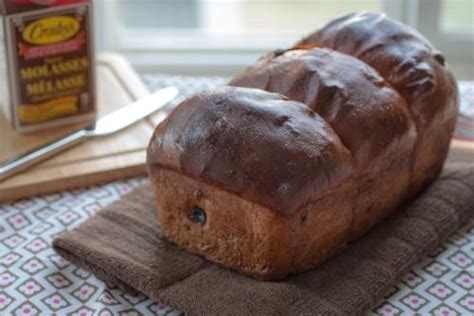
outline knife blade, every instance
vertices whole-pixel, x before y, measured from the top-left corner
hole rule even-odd
[[[60,139],[47,144],[24,154],[15,157],[0,164],[0,181],[5,179],[27,168],[82,142],[89,138],[99,137],[109,135],[125,128],[155,112],[162,108],[178,95],[178,90],[173,87],[169,87],[160,90],[107,115],[101,118],[93,124],[85,128],[76,131]]]

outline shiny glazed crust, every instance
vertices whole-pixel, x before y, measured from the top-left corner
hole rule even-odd
[[[284,96],[256,89],[224,87],[195,95],[182,103],[158,126],[150,142],[147,158],[148,164],[161,166],[214,185],[251,201],[265,206],[285,215],[291,215],[316,195],[320,196],[354,173],[354,165],[352,155],[329,125],[316,113],[301,103],[287,100]]]
[[[408,105],[417,129],[418,137],[413,160],[411,186],[410,191],[413,195],[420,191],[438,175],[447,156],[450,140],[456,120],[458,111],[458,93],[455,81],[442,54],[438,51],[420,34],[411,28],[382,14],[376,13],[363,12],[349,14],[333,21],[320,30],[309,35],[295,45],[297,47],[309,47],[313,46],[326,47],[357,58],[373,68],[392,85],[405,100]]]
[[[441,56],[423,37],[407,27],[380,14],[358,13],[339,18],[301,41],[293,48],[268,54],[233,79],[230,85],[249,88],[228,87],[205,92],[185,100],[157,127],[148,147],[147,160],[148,170],[155,193],[158,213],[166,237],[178,245],[219,264],[259,279],[274,280],[311,268],[332,255],[350,241],[359,237],[433,180],[439,172],[445,159],[457,112],[457,91],[452,77]],[[205,218],[193,216],[195,209],[205,213]]]

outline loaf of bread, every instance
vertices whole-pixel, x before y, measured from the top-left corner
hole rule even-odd
[[[219,264],[259,279],[274,280],[311,268],[335,253],[350,241],[356,239],[431,182],[439,172],[446,156],[457,113],[457,90],[453,79],[441,55],[423,38],[413,30],[380,14],[362,13],[342,17],[288,49],[270,53],[233,79],[230,86],[203,92],[184,101],[157,127],[148,147],[147,158],[148,171],[155,194],[157,211],[165,236],[174,243]]]

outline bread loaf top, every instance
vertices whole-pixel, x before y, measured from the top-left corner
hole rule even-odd
[[[331,50],[314,47],[310,49],[292,49],[267,55],[233,79],[229,85],[258,88],[283,94],[294,100],[304,103],[323,117],[354,155],[359,169],[365,169],[401,150],[412,148],[416,139],[416,132],[407,105],[395,90],[374,70],[358,59]]]
[[[351,177],[363,177],[379,167],[384,168],[395,158],[403,161],[412,174],[400,190],[418,190],[431,181],[440,169],[445,158],[457,111],[457,90],[453,77],[446,67],[444,59],[420,34],[408,27],[377,13],[355,13],[338,19],[299,42],[293,48],[268,54],[233,79],[229,84],[247,88],[227,87],[205,92],[191,97],[178,106],[156,129],[148,148],[147,161],[149,165],[170,169],[228,191],[286,215],[292,214],[313,199],[317,199]]]
[[[316,113],[302,103],[291,101],[279,94],[271,93],[256,89],[224,87],[193,96],[182,103],[158,126],[150,142],[147,154],[147,162],[152,165],[171,169],[229,191],[249,200],[268,207],[285,215],[291,214],[311,199],[316,197],[354,174],[353,157],[330,126]]]

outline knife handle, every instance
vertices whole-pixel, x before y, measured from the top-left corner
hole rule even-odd
[[[79,143],[89,135],[86,130],[79,130],[72,133],[61,139],[52,142],[26,153],[4,162],[0,164],[0,181],[1,181],[23,170],[48,158],[73,146]]]

